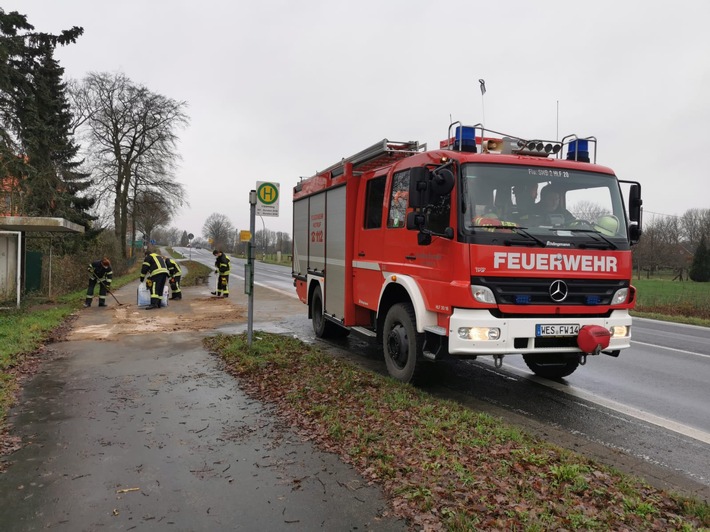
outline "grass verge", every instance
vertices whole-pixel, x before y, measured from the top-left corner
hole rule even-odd
[[[0,311],[0,423],[4,420],[8,410],[14,401],[22,375],[29,373],[28,368],[35,360],[34,356],[42,346],[53,341],[61,336],[63,325],[68,325],[71,315],[83,305],[85,299],[86,289],[84,288],[51,301],[32,300],[31,304]],[[129,274],[113,279],[112,291],[135,280],[135,274]]]
[[[32,362],[32,355],[44,344],[50,341],[58,329],[80,305],[79,299],[75,301],[65,301],[45,307],[40,310],[30,310],[23,308],[2,311],[0,322],[0,422],[4,419],[8,408],[13,404],[21,376],[25,373],[27,364]]]
[[[187,273],[183,275],[180,282],[182,287],[194,286],[206,282],[207,277],[212,273],[213,269],[205,265],[195,261],[188,260],[186,261],[181,261],[180,264],[184,271],[187,270]]]
[[[212,337],[205,340],[206,347],[223,358],[230,372],[239,378],[242,386],[259,399],[277,404],[281,413],[294,425],[307,432],[323,449],[338,453],[344,461],[353,465],[369,480],[379,483],[390,499],[395,513],[418,527],[456,531],[481,530],[695,530],[710,526],[710,511],[705,503],[664,493],[584,457],[539,440],[488,415],[471,411],[456,403],[428,396],[419,390],[362,369],[293,338],[256,331],[250,348],[245,335]]]

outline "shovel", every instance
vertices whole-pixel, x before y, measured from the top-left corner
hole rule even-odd
[[[118,300],[111,290],[109,289],[107,285],[106,285],[98,279],[94,273],[92,272],[91,274],[92,278],[98,282],[101,286],[105,288],[105,289],[113,298],[119,306],[123,306],[122,305]]]

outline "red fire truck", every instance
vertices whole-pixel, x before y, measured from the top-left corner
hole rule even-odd
[[[520,354],[533,373],[550,379],[568,376],[591,355],[617,355],[631,344],[631,310],[635,306],[631,249],[641,236],[642,201],[640,183],[619,180],[610,168],[596,164],[597,138],[570,135],[559,141],[526,139],[454,121],[439,149],[429,150],[415,141],[395,142],[386,139],[297,183],[293,198],[293,276],[297,294],[307,307],[318,338],[358,331],[381,342],[389,375],[404,382],[415,382],[428,375],[429,363],[446,356],[469,358],[491,356],[499,367],[505,355]]]

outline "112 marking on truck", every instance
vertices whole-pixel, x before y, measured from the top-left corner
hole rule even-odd
[[[641,236],[642,201],[640,183],[618,179],[612,169],[596,163],[597,138],[569,135],[558,141],[526,139],[454,121],[439,149],[429,150],[415,141],[396,142],[385,139],[297,183],[293,195],[293,279],[299,299],[307,305],[316,336],[342,335],[354,331],[378,338],[390,376],[405,382],[417,382],[429,373],[431,363],[446,356],[469,358],[492,356],[499,367],[505,355],[521,355],[534,374],[553,379],[568,376],[591,355],[605,354],[615,356],[631,345],[631,318],[629,312],[635,305],[631,249]]]

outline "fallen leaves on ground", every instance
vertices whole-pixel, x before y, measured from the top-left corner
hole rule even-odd
[[[407,519],[415,530],[694,530],[707,525],[684,508],[684,502],[575,454],[529,436],[485,414],[473,412],[455,403],[433,398],[414,388],[357,368],[343,360],[323,354],[297,340],[259,332],[263,347],[247,348],[244,338],[223,336],[204,340],[209,348],[221,355],[246,392],[262,400],[277,404],[281,416],[322,449],[339,454],[344,462],[351,464],[370,482],[379,484],[391,501],[393,514]],[[700,512],[708,522],[708,512]]]

